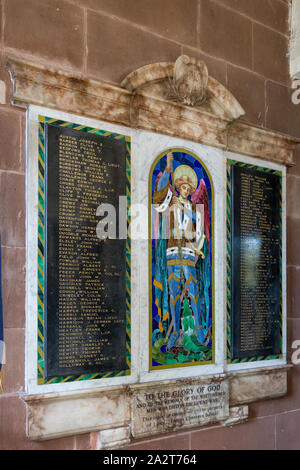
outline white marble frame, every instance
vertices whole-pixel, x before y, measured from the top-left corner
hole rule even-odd
[[[271,368],[286,364],[286,199],[286,166],[243,155],[226,152],[221,149],[178,138],[147,131],[142,131],[102,121],[31,105],[27,112],[27,148],[26,205],[27,209],[26,236],[26,374],[26,393],[30,395],[96,389],[122,385],[200,376],[205,376],[250,369]],[[214,242],[215,249],[214,258],[215,304],[214,308],[215,320],[215,364],[192,366],[149,371],[149,337],[148,332],[149,320],[148,240],[132,240],[131,246],[132,258],[131,289],[132,367],[130,376],[46,385],[38,385],[37,380],[37,208],[38,182],[37,177],[38,133],[38,114],[131,136],[132,149],[131,170],[131,203],[145,204],[148,210],[148,181],[152,164],[160,153],[170,148],[184,148],[198,155],[210,173],[214,187]],[[283,359],[239,364],[227,364],[226,353],[226,234],[226,163],[228,158],[282,171],[283,191],[282,221],[283,225],[282,254],[283,332]],[[145,227],[145,221],[140,214],[140,223]]]
[[[148,240],[140,243],[139,260],[143,267],[140,271],[140,296],[141,302],[140,311],[143,325],[147,325],[147,328],[141,329],[140,345],[148,345],[140,349],[140,360],[141,382],[147,382],[163,380],[174,378],[184,378],[255,369],[280,366],[287,364],[286,351],[287,347],[286,336],[286,166],[234,153],[197,143],[146,131],[139,131],[138,143],[139,163],[139,169],[140,181],[139,202],[148,205],[148,182],[151,167],[155,159],[164,151],[170,148],[183,148],[196,154],[203,162],[210,173],[214,187],[214,259],[215,303],[214,307],[215,321],[215,364],[173,368],[157,370],[149,370],[149,316],[148,273],[148,249]],[[226,328],[226,169],[228,158],[246,163],[281,171],[282,175],[282,358],[278,359],[234,364],[228,364],[226,350],[227,343]]]
[[[66,392],[78,390],[96,389],[135,383],[137,382],[138,360],[139,313],[136,307],[138,303],[138,290],[136,286],[138,282],[137,274],[132,268],[131,278],[131,375],[124,377],[117,377],[102,379],[87,380],[75,382],[39,385],[37,381],[37,251],[38,192],[38,116],[42,115],[109,131],[127,135],[131,137],[131,181],[136,180],[137,163],[136,132],[129,128],[122,126],[50,109],[31,105],[27,111],[27,151],[26,174],[26,304],[26,362],[25,373],[26,393],[31,395],[36,394],[43,394],[51,392]],[[133,239],[131,245],[131,266],[136,265],[137,253],[137,245]],[[132,184],[131,191],[131,198],[132,204],[136,199],[136,187]]]
[[[226,187],[226,167],[222,149],[213,148],[198,143],[146,131],[139,131],[138,143],[139,153],[139,201],[148,207],[149,203],[148,190],[148,184],[151,166],[156,158],[164,151],[171,148],[182,148],[197,155],[206,166],[210,174],[214,190],[214,283],[215,291],[214,295],[215,303],[214,307],[215,329],[215,363],[192,366],[149,370],[149,337],[148,333],[149,325],[149,287],[148,240],[140,241],[139,260],[141,266],[140,273],[140,304],[141,322],[148,327],[141,329],[140,344],[144,346],[140,348],[140,360],[141,382],[147,382],[181,378],[204,376],[219,374],[224,371],[224,358],[225,352],[223,339],[225,328],[224,318],[225,298],[223,287],[225,282],[223,268],[226,258],[222,240],[225,236],[225,215],[223,197]]]
[[[287,332],[286,323],[287,323],[286,302],[286,169],[285,165],[278,164],[271,162],[251,157],[230,152],[224,152],[225,161],[225,165],[228,159],[240,161],[249,164],[272,169],[282,172],[282,358],[273,360],[267,360],[234,364],[229,364],[225,360],[225,372],[234,372],[240,370],[248,370],[266,367],[274,368],[274,367],[288,364],[287,363],[287,340],[286,336]],[[226,207],[226,192],[225,190],[224,199],[224,212]],[[226,238],[224,241],[224,250],[226,250]],[[224,289],[226,289],[226,276],[225,281]]]

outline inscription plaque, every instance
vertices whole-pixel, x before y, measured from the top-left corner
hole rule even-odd
[[[132,433],[134,437],[138,437],[165,432],[169,432],[180,429],[193,427],[221,421],[227,419],[229,415],[229,385],[227,380],[213,382],[191,381],[184,384],[161,384],[154,386],[137,386],[132,395]]]
[[[126,142],[88,132],[45,123],[45,209],[46,260],[44,297],[45,313],[45,376],[49,378],[59,376],[68,376],[126,370],[126,239],[111,239],[101,240],[97,237],[96,228],[100,219],[96,215],[97,208],[101,203],[112,204],[117,210],[120,196],[126,195]]]
[[[239,360],[247,358],[266,359],[281,353],[281,177],[279,172],[232,164],[230,171],[231,193],[231,360]]]

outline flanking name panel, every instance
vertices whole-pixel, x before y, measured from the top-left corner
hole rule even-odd
[[[239,162],[229,161],[228,165],[227,224],[228,273],[227,284],[227,304],[229,329],[228,334],[228,356],[229,362],[239,362],[280,358],[282,343],[281,323],[282,319],[282,275],[281,271],[282,257],[281,235],[282,231],[281,210],[281,172],[245,164]]]
[[[79,380],[129,374],[130,363],[130,242],[127,238],[125,224],[125,238],[119,239],[119,220],[115,218],[117,239],[99,239],[96,228],[106,212],[97,213],[97,208],[104,204],[113,206],[118,214],[120,196],[124,196],[126,217],[126,207],[130,202],[130,142],[128,137],[40,116],[40,132],[39,229],[39,272],[39,309],[39,383]]]

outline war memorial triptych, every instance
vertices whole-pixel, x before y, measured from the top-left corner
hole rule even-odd
[[[215,218],[215,188],[208,161],[201,154],[201,144],[195,153],[182,141],[182,147],[169,147],[147,156],[150,169],[141,182],[132,180],[131,139],[128,135],[109,131],[109,124],[104,130],[39,114],[38,123],[38,224],[37,242],[38,258],[37,313],[38,332],[37,370],[39,384],[80,381],[127,376],[131,374],[132,342],[131,327],[132,269],[141,270],[148,279],[148,291],[141,294],[148,296],[148,312],[142,312],[149,342],[138,346],[147,352],[149,371],[215,364],[216,345],[225,339],[227,346],[226,361],[231,364],[281,358],[282,352],[282,173],[277,170],[232,159],[225,159],[224,186],[226,190],[224,208],[226,257],[224,283],[226,319],[224,331],[220,334],[215,315],[216,288],[215,265],[215,246],[218,235]],[[147,180],[148,199],[139,223],[147,225],[148,272],[136,262],[133,267],[131,256],[131,242],[140,236],[132,219],[131,187]]]

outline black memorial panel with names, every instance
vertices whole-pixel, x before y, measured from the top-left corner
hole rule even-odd
[[[279,175],[232,164],[231,169],[231,360],[239,360],[252,357],[276,355],[281,353],[281,202],[281,179]]]
[[[96,233],[96,228],[100,218],[95,215],[99,204],[110,204],[118,211],[119,197],[126,195],[126,143],[115,139],[68,128],[47,124],[45,128],[46,174],[46,254],[45,305],[46,309],[45,328],[45,372],[46,378],[126,370],[126,240],[113,239],[99,240]]]

